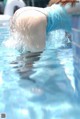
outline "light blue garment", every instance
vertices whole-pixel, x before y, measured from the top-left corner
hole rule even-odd
[[[48,14],[47,21],[47,26],[46,31],[47,33],[53,30],[63,29],[64,30],[68,32],[72,31],[71,30],[71,18],[66,11],[65,8],[64,8],[60,5],[55,4],[50,7],[47,7],[45,8]]]

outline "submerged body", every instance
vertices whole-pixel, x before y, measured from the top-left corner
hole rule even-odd
[[[61,29],[65,29],[63,30],[70,32],[71,28],[71,23],[70,18],[65,9],[60,5],[57,5],[55,4],[50,7],[43,8],[33,7],[25,7],[18,10],[16,12],[13,16],[11,20],[11,30],[13,34],[13,35],[18,34],[20,35],[19,39],[22,39],[17,43],[23,44],[23,47],[26,47],[28,51],[35,52],[36,52],[44,50],[45,46],[46,39],[46,35],[53,30]]]

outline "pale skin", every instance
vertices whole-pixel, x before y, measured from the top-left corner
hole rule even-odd
[[[30,51],[32,52],[36,52],[41,51],[44,49],[45,45],[46,34],[46,30],[47,20],[46,15],[45,15],[42,13],[36,10],[34,10],[34,9],[38,9],[40,8],[36,8],[35,7],[32,11],[32,7],[25,7],[27,8],[22,8],[18,10],[17,11],[13,16],[11,20],[11,28],[14,33],[16,31],[24,36],[23,43],[24,41]],[[39,10],[43,11],[43,7],[42,9]],[[13,24],[14,22],[14,26]],[[17,20],[14,20],[15,19]]]

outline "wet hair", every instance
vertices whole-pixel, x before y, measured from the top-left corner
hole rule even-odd
[[[79,2],[76,0],[50,0],[48,4],[48,6],[51,6],[53,4],[60,4],[64,6],[69,3],[71,3],[71,6],[74,6],[76,2]]]

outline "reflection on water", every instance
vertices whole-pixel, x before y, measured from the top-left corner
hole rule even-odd
[[[47,41],[46,48],[44,52],[36,53],[30,53],[30,52],[22,54],[15,50],[7,48],[1,43],[0,47],[0,113],[4,111],[7,115],[7,119],[79,119],[79,114],[80,110],[78,105],[76,101],[76,97],[73,85],[71,85],[72,83],[73,77],[72,52],[71,48],[67,48],[63,42],[63,40],[61,41],[58,36],[55,41],[55,38],[53,34],[51,33],[49,37],[49,41]],[[2,39],[4,42],[9,35],[9,29],[5,28],[0,28],[1,32],[2,35],[0,39],[1,41],[2,42]],[[52,36],[53,38],[51,40],[51,34]],[[4,30],[7,29],[6,31]]]

